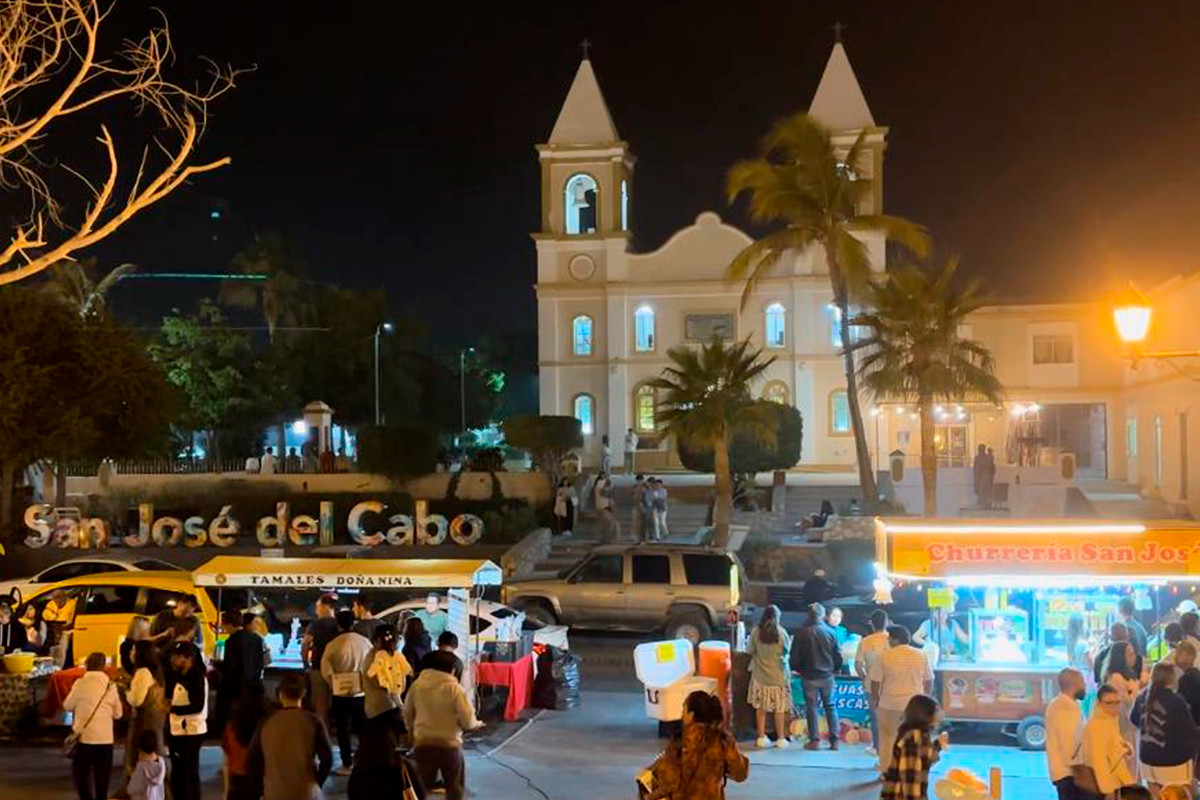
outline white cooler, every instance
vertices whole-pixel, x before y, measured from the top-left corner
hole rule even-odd
[[[698,690],[714,695],[718,687],[717,679],[696,676],[693,645],[686,639],[644,643],[635,648],[634,658],[637,675],[644,686],[645,711],[648,717],[663,722],[673,722],[681,719],[683,704],[689,694]]]

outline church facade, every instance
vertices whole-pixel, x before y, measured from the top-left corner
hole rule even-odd
[[[704,212],[651,253],[631,253],[629,228],[635,161],[628,144],[618,134],[591,63],[582,60],[548,141],[537,147],[541,173],[541,227],[536,234],[540,412],[578,417],[584,432],[583,464],[600,464],[602,436],[608,436],[616,465],[627,428],[639,435],[638,469],[650,471],[679,466],[672,443],[662,436],[655,419],[656,394],[647,384],[667,366],[669,348],[706,342],[715,334],[729,340],[748,338],[775,361],[754,391],[760,397],[796,406],[805,421],[800,469],[851,471],[855,460],[835,310],[822,252],[817,247],[775,267],[741,308],[741,284],[726,279],[728,263],[753,239],[712,212]],[[963,333],[991,349],[1007,396],[1002,407],[950,402],[936,408],[936,443],[941,467],[968,467],[978,444],[993,447],[1001,464],[1048,464],[1068,457],[1081,477],[1129,479],[1145,492],[1184,502],[1200,497],[1198,469],[1188,469],[1189,440],[1200,438],[1200,423],[1187,427],[1187,412],[1160,395],[1151,406],[1145,370],[1132,374],[1115,343],[1108,308],[1101,304],[992,305],[975,313]],[[863,133],[869,146],[856,171],[876,181],[871,211],[881,210],[887,128],[876,124],[841,42],[833,48],[808,110],[846,146]],[[913,407],[862,398],[869,448],[877,467],[884,468],[897,450],[915,467],[919,457],[919,423]],[[874,271],[885,270],[885,244],[882,238],[866,239]]]

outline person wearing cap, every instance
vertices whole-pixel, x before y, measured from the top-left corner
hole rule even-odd
[[[425,607],[417,611],[415,615],[417,619],[420,619],[431,642],[435,642],[448,627],[449,619],[447,613],[441,609],[439,596],[435,593],[430,593],[426,599]]]
[[[6,603],[0,603],[0,654],[17,652],[30,650],[26,629],[16,617],[10,605]]]

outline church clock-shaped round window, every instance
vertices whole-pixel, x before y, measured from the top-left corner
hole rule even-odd
[[[595,273],[596,267],[594,260],[590,256],[583,254],[579,254],[572,258],[568,265],[568,272],[573,279],[580,281],[585,281],[591,279]]]
[[[579,173],[569,178],[565,186],[564,201],[564,230],[567,235],[595,234],[599,227],[599,196],[597,183],[590,175]]]

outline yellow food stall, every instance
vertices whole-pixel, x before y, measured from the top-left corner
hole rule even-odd
[[[1044,708],[1057,692],[1056,676],[1064,666],[1074,666],[1090,676],[1093,656],[1108,643],[1108,630],[1121,597],[1131,596],[1147,629],[1162,618],[1162,599],[1200,582],[1200,525],[1178,521],[1149,521],[878,518],[876,522],[876,600],[887,604],[896,590],[917,591],[929,616],[920,628],[938,678],[936,692],[946,718],[953,721],[999,723],[1010,728],[1023,748],[1040,749],[1045,743]]]

